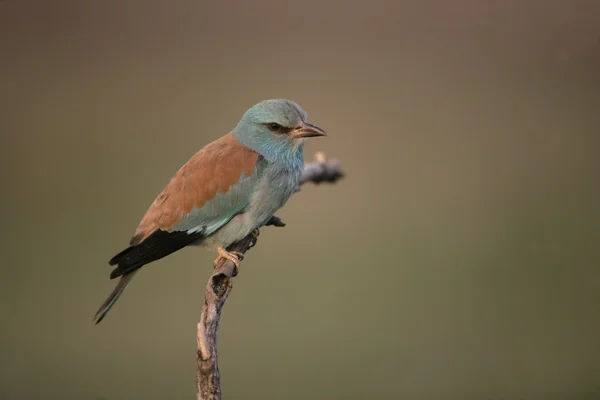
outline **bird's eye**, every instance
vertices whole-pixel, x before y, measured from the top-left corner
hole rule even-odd
[[[268,123],[267,126],[269,130],[274,131],[279,131],[282,127],[282,126],[276,123]]]

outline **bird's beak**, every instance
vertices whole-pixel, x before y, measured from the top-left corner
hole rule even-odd
[[[303,123],[302,125],[297,127],[290,132],[290,136],[294,139],[312,137],[323,136],[327,136],[326,132],[320,128],[316,126],[309,123]]]

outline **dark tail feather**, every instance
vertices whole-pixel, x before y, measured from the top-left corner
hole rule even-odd
[[[204,234],[204,230],[190,234],[184,231],[178,231],[170,232],[157,230],[140,243],[130,246],[116,255],[109,261],[109,265],[118,265],[110,274],[110,278],[113,279],[123,275],[126,275],[140,268],[145,265],[162,258],[202,238]]]
[[[136,270],[122,276],[119,280],[116,286],[106,300],[102,305],[97,312],[94,317],[95,324],[99,324],[119,298],[137,271]]]
[[[117,254],[109,261],[109,265],[117,267],[110,274],[111,279],[121,277],[115,288],[97,312],[93,319],[97,325],[105,316],[121,295],[137,271],[144,265],[164,257],[186,246],[191,243],[196,242],[203,237],[204,230],[190,234],[184,231],[167,232],[169,231],[156,230],[149,236],[141,242],[134,244]],[[133,239],[131,243],[136,243]]]

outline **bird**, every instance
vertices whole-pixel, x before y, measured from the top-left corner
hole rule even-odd
[[[116,266],[110,274],[110,279],[120,278],[114,289],[93,317],[96,325],[103,320],[136,274],[143,266],[167,256],[187,246],[199,246],[214,250],[218,253],[217,261],[225,258],[239,267],[240,254],[226,251],[227,246],[251,234],[257,234],[257,229],[268,221],[287,201],[297,188],[304,165],[303,150],[305,138],[327,136],[325,131],[307,121],[307,113],[294,101],[279,98],[261,101],[247,110],[232,131],[208,144],[192,156],[178,171],[150,205],[129,242],[129,246],[110,259],[109,266]]]

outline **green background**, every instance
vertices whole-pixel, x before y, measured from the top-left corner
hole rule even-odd
[[[319,150],[341,161],[347,177],[337,185],[306,186],[278,213],[288,227],[263,229],[258,246],[247,255],[224,311],[218,342],[224,395],[229,399],[600,399],[600,2],[576,0],[334,2],[320,1],[46,1],[0,0],[0,170],[2,174],[2,253],[0,287],[0,400],[39,399],[181,399],[194,397],[195,332],[214,253],[189,248],[144,268],[105,321],[94,327],[91,317],[112,288],[107,260],[125,246],[147,207],[181,164],[206,143],[228,132],[251,105],[266,98],[286,97],[297,101],[330,136],[307,142],[307,159]]]

